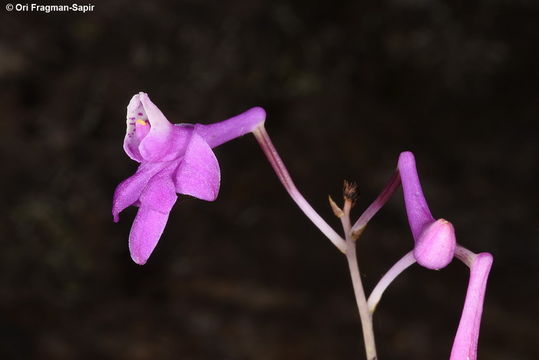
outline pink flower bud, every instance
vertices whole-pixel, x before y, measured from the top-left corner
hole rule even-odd
[[[440,219],[428,225],[427,225],[417,240],[415,245],[413,254],[418,264],[427,268],[437,270],[446,266],[450,263],[454,256],[456,241],[454,229],[453,225],[449,222],[443,219]]]

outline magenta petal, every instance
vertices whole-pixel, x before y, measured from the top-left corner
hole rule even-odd
[[[483,305],[487,282],[493,259],[492,255],[488,253],[479,253],[475,258],[470,270],[470,278],[463,310],[460,321],[451,352],[450,360],[477,360],[477,348]]]
[[[148,134],[144,137],[140,143],[139,148],[140,153],[146,161],[159,161],[170,149],[172,140],[173,126],[166,118],[160,110],[151,101],[146,93],[139,93],[139,98],[151,127]]]
[[[398,167],[402,184],[404,197],[408,219],[414,239],[417,241],[423,230],[426,226],[434,221],[424,196],[418,176],[414,155],[410,152],[404,152],[399,155]]]
[[[440,269],[448,265],[452,260],[454,256],[456,245],[456,241],[455,232],[452,224],[444,219],[440,219],[428,225],[427,225],[417,240],[415,244],[413,253],[416,260],[421,266],[431,269],[436,270]]]
[[[197,131],[202,138],[213,148],[231,140],[251,132],[257,125],[264,123],[266,117],[266,113],[264,109],[260,107],[254,107],[236,116],[220,122],[208,125],[198,125]]]
[[[156,246],[162,234],[168,219],[169,213],[163,213],[143,205],[139,209],[133,223],[129,237],[129,248],[131,256],[134,262],[140,265],[145,264]]]
[[[141,265],[145,263],[153,251],[162,234],[168,219],[169,213],[177,199],[173,183],[169,172],[166,171],[161,174],[154,176],[150,181],[140,197],[140,207],[132,226],[129,238],[129,247],[132,259],[137,263]]]
[[[112,211],[114,222],[119,222],[119,213],[128,207],[136,203],[141,195],[144,188],[148,183],[151,177],[157,173],[162,169],[164,164],[154,163],[146,163],[140,165],[135,174],[122,182],[116,187],[113,199]]]
[[[175,177],[176,191],[179,193],[189,195],[203,200],[212,201],[216,199],[219,191],[220,183],[220,171],[218,162],[213,152],[210,147],[206,142],[197,132],[198,126],[194,132],[188,145],[183,159],[177,170]]]
[[[176,124],[173,128],[173,132],[171,138],[171,145],[167,153],[158,161],[164,161],[181,160],[185,153],[188,144],[191,138],[195,125],[191,124]]]
[[[148,206],[155,210],[165,213],[170,212],[177,198],[174,184],[171,175],[171,168],[170,166],[152,178],[140,196],[140,201],[143,206]]]

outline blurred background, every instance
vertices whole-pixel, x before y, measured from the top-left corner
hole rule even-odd
[[[139,267],[130,260],[126,239],[137,208],[126,209],[117,225],[112,222],[111,200],[116,184],[133,174],[137,166],[122,150],[126,105],[135,92],[146,91],[172,122],[209,123],[220,121],[258,104],[268,110],[267,128],[302,193],[336,230],[340,228],[327,203],[328,193],[340,200],[343,179],[358,181],[360,194],[355,217],[377,196],[394,169],[400,151],[414,151],[423,186],[434,215],[454,222],[459,242],[475,252],[490,251],[495,258],[487,293],[479,347],[479,359],[539,359],[537,343],[539,255],[537,212],[537,152],[539,2],[520,0],[463,1],[409,0],[320,2],[304,1],[94,1],[92,13],[34,13],[0,10],[0,152],[2,159],[0,183],[0,359],[364,359],[361,330],[345,259],[299,211],[279,183],[252,136],[246,136],[215,149],[222,171],[221,193],[214,204],[182,196],[174,208],[163,237],[147,265]],[[468,269],[457,260],[441,271],[429,271],[416,265],[399,277],[383,298],[374,319],[380,360],[448,359],[468,281]],[[359,258],[365,286],[370,291],[384,272],[413,246],[400,190],[371,223],[359,242]]]

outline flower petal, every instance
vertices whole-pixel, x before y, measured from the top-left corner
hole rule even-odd
[[[463,310],[460,321],[451,352],[450,360],[477,360],[477,348],[483,305],[487,282],[493,259],[492,255],[488,253],[481,253],[476,255],[470,270],[470,278]]]
[[[166,118],[160,110],[151,101],[146,93],[139,93],[139,98],[151,127],[148,134],[144,137],[140,143],[139,150],[143,158],[147,161],[159,161],[167,152],[170,149],[172,140],[173,126]]]
[[[454,256],[456,245],[456,239],[453,225],[449,222],[443,219],[440,219],[428,225],[427,225],[417,240],[415,244],[413,253],[416,260],[421,266],[431,269],[438,270],[448,265],[452,260]]]
[[[176,191],[179,193],[189,195],[203,200],[212,201],[216,199],[219,191],[220,183],[220,171],[218,162],[213,152],[210,147],[202,137],[198,133],[198,125],[191,137],[183,159],[177,170],[175,177]]]
[[[184,155],[192,135],[195,125],[191,124],[175,124],[173,127],[173,132],[171,138],[171,145],[169,149],[163,157],[158,161],[169,161],[179,159],[183,157]]]
[[[114,222],[119,222],[119,213],[128,207],[135,204],[139,199],[143,190],[151,178],[161,170],[167,164],[163,163],[144,163],[139,166],[136,173],[119,184],[116,188],[113,197],[112,211]]]
[[[231,140],[251,132],[257,125],[264,123],[266,117],[266,113],[264,109],[260,107],[254,107],[238,115],[223,121],[208,125],[197,125],[197,131],[202,138],[213,148]]]
[[[165,213],[170,212],[177,198],[174,183],[172,179],[172,171],[174,164],[172,164],[153,177],[148,183],[141,195],[140,198],[141,205],[148,206],[153,209]]]
[[[165,171],[153,177],[150,181],[140,197],[140,206],[132,226],[129,238],[129,247],[132,259],[139,265],[144,265],[156,246],[162,234],[168,219],[169,213],[177,199],[173,183],[169,171]]]
[[[140,101],[140,95],[136,93],[132,98],[127,106],[126,133],[123,146],[125,151],[130,158],[138,162],[142,162],[143,160],[142,156],[139,151],[139,147],[142,137],[137,134],[136,124],[136,120],[142,116],[146,117],[145,116],[143,107]]]
[[[129,248],[131,256],[134,262],[140,265],[144,265],[155,248],[164,230],[168,219],[169,213],[163,213],[155,210],[148,206],[143,205],[139,209],[133,223],[129,237]]]
[[[406,209],[409,223],[414,238],[416,242],[426,226],[433,222],[434,220],[425,199],[418,176],[414,155],[410,152],[404,152],[400,154],[398,162],[398,167],[401,178]]]

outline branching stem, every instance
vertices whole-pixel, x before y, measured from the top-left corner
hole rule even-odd
[[[252,131],[254,135],[276,174],[284,187],[298,206],[313,223],[342,253],[346,253],[346,243],[340,235],[332,228],[327,223],[312,207],[299,191],[295,185],[287,169],[274,146],[268,134],[265,129],[263,123]]]
[[[372,316],[369,312],[366,298],[362,282],[357,259],[356,243],[354,238],[351,235],[350,211],[352,207],[352,203],[349,199],[345,198],[343,210],[344,215],[340,218],[345,235],[347,248],[345,253],[349,268],[358,310],[360,316],[367,360],[376,360],[377,358],[375,341],[372,320]]]

